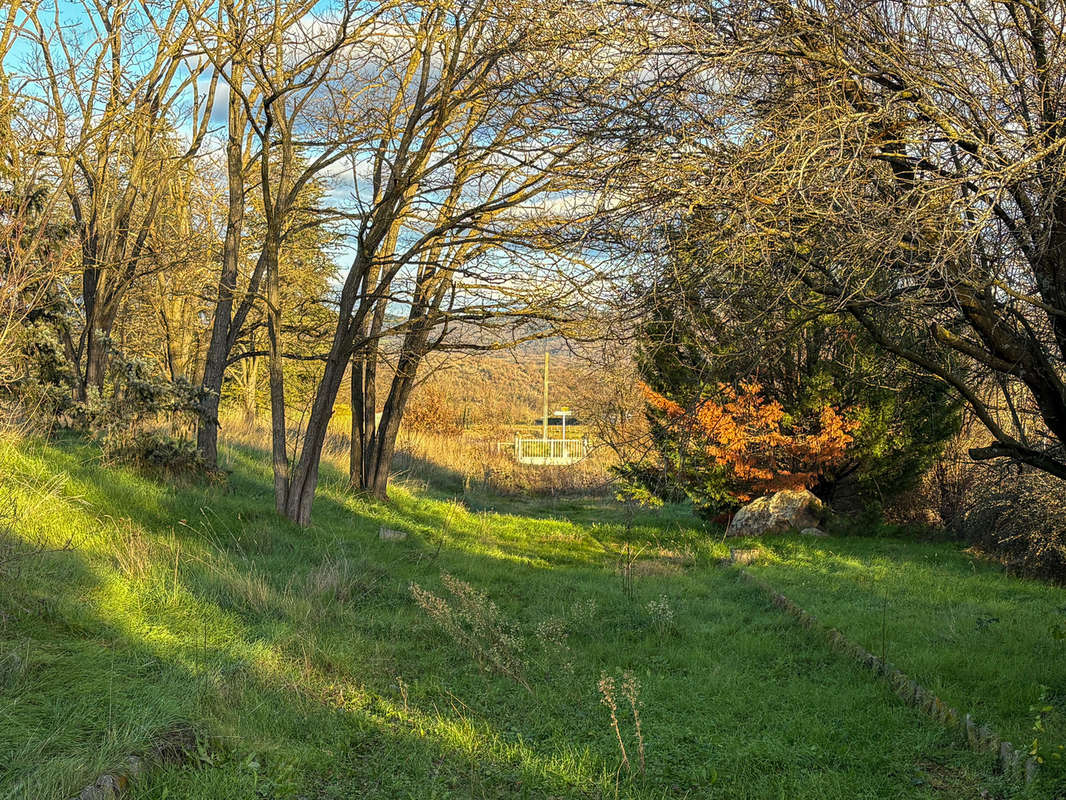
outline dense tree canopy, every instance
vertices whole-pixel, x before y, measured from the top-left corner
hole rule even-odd
[[[916,474],[952,424],[945,388],[963,401],[989,432],[975,458],[1004,458],[1066,478],[1066,193],[1061,91],[1066,75],[1061,2],[828,3],[775,0],[681,3],[659,0],[621,4],[316,0],[102,4],[83,0],[70,20],[37,2],[7,4],[0,18],[0,176],[7,247],[0,293],[0,382],[12,383],[14,352],[37,357],[37,382],[69,408],[119,400],[122,364],[149,360],[156,378],[198,386],[197,448],[205,464],[216,464],[220,401],[236,384],[251,417],[261,363],[267,370],[277,511],[308,524],[329,422],[347,374],[351,393],[350,486],[385,498],[400,424],[427,357],[446,348],[499,348],[606,320],[594,333],[642,330],[647,337],[646,380],[656,395],[675,403],[765,403],[759,414],[781,407],[779,436],[818,436],[827,407],[853,428],[843,457],[786,469],[830,494],[850,474],[867,498],[890,494]],[[688,342],[665,335],[665,307],[686,305]],[[659,300],[629,290],[632,274],[662,278]],[[675,375],[656,383],[670,361]]]
[[[672,236],[675,256],[669,270],[661,273],[646,295],[649,306],[639,361],[651,413],[658,463],[625,469],[647,489],[681,489],[702,506],[724,508],[782,488],[809,487],[842,510],[878,505],[914,484],[958,427],[958,402],[951,399],[948,385],[918,373],[903,360],[881,351],[855,322],[830,315],[807,315],[790,305],[775,304],[776,287],[752,281],[739,287],[730,284],[732,266],[706,254],[697,235],[694,242],[683,236]]]
[[[1066,478],[1066,261],[1066,195],[1062,87],[1066,81],[1066,7],[1060,2],[941,2],[835,3],[749,0],[725,3],[638,3],[624,22],[647,44],[640,67],[631,71],[604,118],[633,145],[633,168],[624,175],[630,194],[657,197],[656,217],[704,208],[708,220],[700,234],[707,249],[730,257],[734,287],[756,280],[776,287],[775,302],[810,316],[822,314],[850,318],[878,347],[952,387],[987,428],[993,444],[973,450],[975,458],[1008,458]]]
[[[84,1],[69,19],[40,3],[17,3],[4,9],[0,143],[47,176],[53,188],[48,219],[66,224],[72,249],[65,263],[52,263],[36,284],[49,304],[47,330],[32,331],[5,299],[2,345],[21,337],[21,351],[36,354],[36,376],[68,423],[122,401],[124,370],[134,359],[157,380],[199,385],[197,447],[205,466],[216,464],[220,401],[235,376],[253,412],[260,357],[267,366],[277,511],[305,525],[309,522],[326,432],[344,376],[352,371],[352,488],[385,497],[399,425],[425,358],[440,347],[500,348],[550,334],[586,314],[581,288],[605,278],[583,260],[582,230],[604,210],[579,198],[577,175],[594,154],[558,111],[565,90],[605,83],[611,71],[589,67],[612,47],[598,38],[599,22],[559,3],[357,3],[352,0],[152,4],[123,0],[105,5]],[[11,294],[13,266],[0,289]]]

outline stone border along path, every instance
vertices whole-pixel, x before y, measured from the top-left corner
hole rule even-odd
[[[895,694],[906,703],[949,728],[964,734],[968,744],[975,752],[991,752],[996,754],[1002,773],[1016,775],[1021,772],[1027,784],[1035,778],[1038,768],[1037,760],[1031,757],[1023,761],[1024,752],[1000,737],[987,725],[978,725],[969,713],[961,716],[957,710],[943,702],[940,698],[898,669],[890,662],[884,661],[850,640],[836,628],[828,628],[815,617],[765,581],[744,569],[741,563],[752,563],[749,559],[737,558],[732,552],[729,563],[741,577],[767,594],[774,605],[794,618],[804,628],[817,632],[827,639],[833,648],[850,656],[890,684]]]
[[[112,772],[100,775],[94,783],[85,787],[69,800],[116,800],[125,796],[130,784],[143,775],[150,766],[180,764],[187,760],[196,748],[197,742],[197,735],[191,727],[181,725],[168,730],[156,738],[148,754],[144,757],[132,755],[123,760],[119,768]]]

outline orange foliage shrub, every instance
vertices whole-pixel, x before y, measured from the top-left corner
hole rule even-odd
[[[665,414],[669,426],[691,437],[691,442],[719,466],[726,469],[733,480],[735,497],[744,503],[758,496],[786,489],[808,488],[815,483],[820,475],[842,463],[859,422],[846,419],[830,405],[821,408],[818,428],[794,424],[783,430],[785,414],[781,404],[762,397],[762,387],[757,383],[742,383],[739,390],[724,384],[719,386],[719,399],[704,399],[690,411],[641,383],[641,388],[650,406]]]

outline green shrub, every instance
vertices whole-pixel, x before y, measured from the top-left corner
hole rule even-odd
[[[115,462],[130,465],[148,475],[169,478],[214,478],[219,472],[217,467],[206,462],[197,451],[193,442],[175,438],[162,431],[143,431],[126,437],[116,437],[105,442],[104,452],[107,458]]]
[[[682,409],[694,409],[726,388],[757,382],[766,402],[781,405],[781,434],[822,430],[825,409],[831,408],[845,418],[852,438],[844,457],[823,465],[810,487],[815,494],[841,512],[858,513],[869,507],[878,510],[890,499],[915,485],[959,427],[959,406],[943,384],[926,379],[876,351],[852,323],[828,315],[811,320],[777,320],[764,331],[752,331],[701,305],[701,297],[684,304],[657,306],[644,332],[639,371],[651,390]],[[617,471],[632,493],[644,491],[663,498],[682,490],[706,516],[732,510],[740,505],[729,468],[710,458],[685,426],[671,425],[662,410],[648,406],[653,444],[652,456],[639,464],[626,464]],[[789,471],[789,451],[781,453],[780,469]]]

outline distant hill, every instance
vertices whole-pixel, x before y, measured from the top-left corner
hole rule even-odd
[[[544,343],[526,344],[509,351],[450,352],[433,354],[420,372],[412,403],[420,402],[432,394],[451,409],[451,414],[465,427],[490,424],[517,425],[540,424],[543,409],[542,388],[544,361]],[[563,407],[579,405],[579,388],[587,377],[587,366],[571,354],[564,343],[549,342],[549,405],[551,413]],[[347,410],[350,394],[350,376],[347,376],[338,396],[338,411]],[[379,379],[379,398],[383,399],[392,376],[390,370],[384,370]]]

